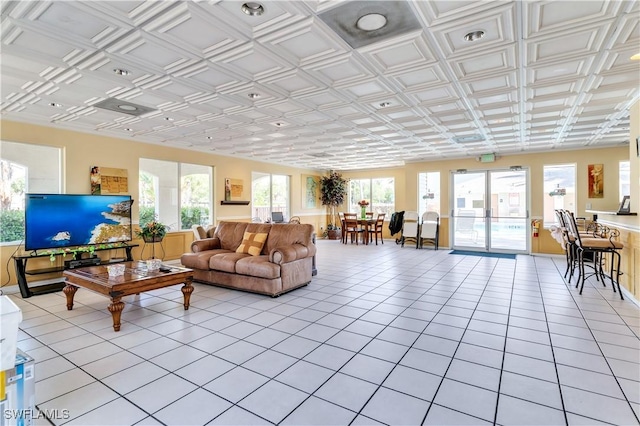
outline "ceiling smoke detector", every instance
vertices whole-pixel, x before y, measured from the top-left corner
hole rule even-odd
[[[241,7],[241,10],[246,14],[250,16],[259,16],[263,14],[265,10],[263,6],[259,3],[255,2],[246,2],[248,3],[244,3]]]
[[[464,35],[464,40],[468,42],[473,42],[478,40],[484,37],[485,33],[485,32],[481,30],[476,30],[478,31],[473,31],[468,33]]]

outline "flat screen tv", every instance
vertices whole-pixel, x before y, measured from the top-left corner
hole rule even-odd
[[[132,198],[128,195],[86,195],[64,194],[26,194],[25,215],[25,250],[32,250],[71,247],[86,245],[94,245],[129,241],[132,239],[131,210]]]

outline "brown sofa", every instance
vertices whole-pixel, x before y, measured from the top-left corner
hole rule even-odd
[[[186,267],[194,270],[194,280],[205,283],[275,296],[308,284],[312,277],[312,260],[316,252],[316,247],[313,241],[313,226],[308,224],[275,224],[228,222],[221,222],[216,226],[213,238],[207,238],[195,241],[191,245],[192,252],[183,254],[180,262]],[[242,244],[245,249],[252,241],[243,241],[246,232],[253,234],[251,238],[266,232],[266,241],[258,254],[256,247],[254,255],[237,251]]]

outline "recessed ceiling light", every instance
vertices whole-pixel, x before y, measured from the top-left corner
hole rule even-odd
[[[259,3],[255,2],[246,2],[248,3],[244,3],[241,7],[241,10],[246,14],[250,16],[259,16],[263,14],[265,10],[263,6]]]
[[[116,68],[117,69],[113,69],[113,72],[118,75],[122,76],[126,76],[130,74],[130,71],[124,69]]]
[[[117,108],[118,108],[125,111],[135,111],[138,109],[134,106],[130,105],[123,104],[125,105],[118,105]]]
[[[387,23],[387,19],[384,15],[377,13],[369,13],[358,18],[356,25],[357,28],[364,31],[373,31],[378,30],[384,27]]]
[[[49,106],[58,108],[63,106],[60,104],[55,102],[51,102],[50,104],[49,102]]]
[[[473,31],[468,33],[464,35],[464,40],[470,42],[476,41],[484,37],[485,33],[484,31],[479,30],[477,31]]]
[[[391,105],[391,103],[389,102],[382,102],[378,105],[382,108],[385,108]]]
[[[261,95],[257,93],[249,93],[248,96],[250,99],[255,99],[260,98]]]
[[[636,54],[635,54],[629,58],[631,59],[629,60],[640,60],[640,53]]]

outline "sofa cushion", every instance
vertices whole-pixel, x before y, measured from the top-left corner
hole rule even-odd
[[[228,250],[220,249],[214,249],[200,252],[192,253],[186,253],[181,256],[181,264],[187,268],[204,269],[209,269],[210,258],[215,255],[227,253],[233,253]]]
[[[242,253],[230,252],[232,253],[224,253],[215,255],[210,258],[208,264],[208,268],[219,271],[232,273],[236,273],[236,264],[238,260],[247,257],[251,257],[250,255]]]
[[[242,241],[244,233],[247,229],[247,223],[239,222],[220,222],[216,228],[214,237],[218,238],[220,241],[220,248],[235,251]]]
[[[268,261],[268,256],[264,255],[259,256],[248,256],[237,261],[235,265],[236,273],[240,274],[269,279],[275,279],[281,277],[281,272],[280,265]]]
[[[257,256],[260,255],[265,242],[268,236],[268,233],[257,233],[245,232],[243,238],[242,242],[235,252],[249,254],[253,256]]]

